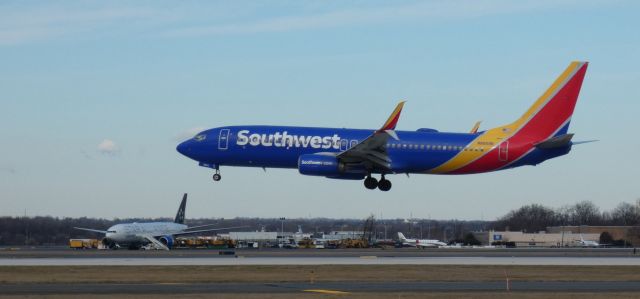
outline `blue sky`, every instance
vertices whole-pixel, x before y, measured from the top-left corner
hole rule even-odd
[[[589,199],[605,210],[639,197],[640,142],[637,137],[640,93],[640,43],[638,5],[636,1],[459,1],[142,1],[130,2],[2,1],[0,9],[0,215],[35,215],[108,217],[142,217],[173,216],[182,192],[190,192],[187,217],[365,217],[371,213],[384,217],[430,217],[438,219],[492,219],[524,204],[537,203],[558,207]],[[259,124],[375,128],[383,122],[400,98],[408,101],[397,129],[409,130],[426,127],[447,131],[468,131],[478,119],[484,129],[508,123],[522,114],[572,60],[588,60],[590,65],[570,129],[577,140],[600,139],[598,143],[575,147],[570,155],[537,166],[493,173],[465,176],[393,176],[394,189],[389,193],[366,191],[360,183],[301,176],[294,170],[223,168],[223,182],[213,184],[209,171],[174,151],[178,142],[201,128],[241,124]]]

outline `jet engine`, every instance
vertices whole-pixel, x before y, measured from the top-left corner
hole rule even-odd
[[[158,239],[161,243],[169,248],[173,248],[172,247],[174,243],[174,240],[172,236],[166,235],[167,236],[163,236]]]
[[[337,158],[333,155],[311,154],[300,155],[298,162],[299,173],[304,175],[321,176],[325,176],[334,177],[339,176],[345,172],[345,167],[343,163],[339,162]]]

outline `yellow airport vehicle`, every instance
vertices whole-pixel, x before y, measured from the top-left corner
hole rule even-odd
[[[99,241],[96,239],[71,239],[70,238],[69,243],[70,248],[75,249],[97,249],[99,245]]]

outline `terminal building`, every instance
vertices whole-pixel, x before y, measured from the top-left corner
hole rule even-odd
[[[503,245],[519,247],[575,247],[580,246],[581,238],[586,241],[593,241],[598,242],[600,237],[600,233],[573,233],[570,231],[564,231],[556,233],[548,233],[544,231],[537,233],[525,233],[521,231],[489,231],[485,232],[476,232],[472,234],[480,241],[482,245]]]
[[[597,234],[599,235],[606,232],[610,235],[612,240],[623,240],[632,246],[640,246],[640,226],[588,226],[584,225],[582,226],[561,226],[547,227],[547,232],[551,233],[570,232],[576,234]]]
[[[336,241],[350,239],[359,239],[363,238],[365,232],[361,231],[331,231],[331,232],[327,234],[323,234],[322,237],[323,240],[332,240]]]

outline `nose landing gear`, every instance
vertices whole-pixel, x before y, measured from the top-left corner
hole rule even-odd
[[[383,174],[381,178],[379,181],[375,178],[370,175],[369,175],[364,179],[364,184],[365,188],[372,190],[377,188],[382,191],[388,191],[391,189],[392,185],[390,181],[386,179],[384,175]]]
[[[215,173],[212,178],[213,178],[214,182],[215,180],[216,182],[221,180],[221,178],[220,171],[218,167],[215,168]]]

